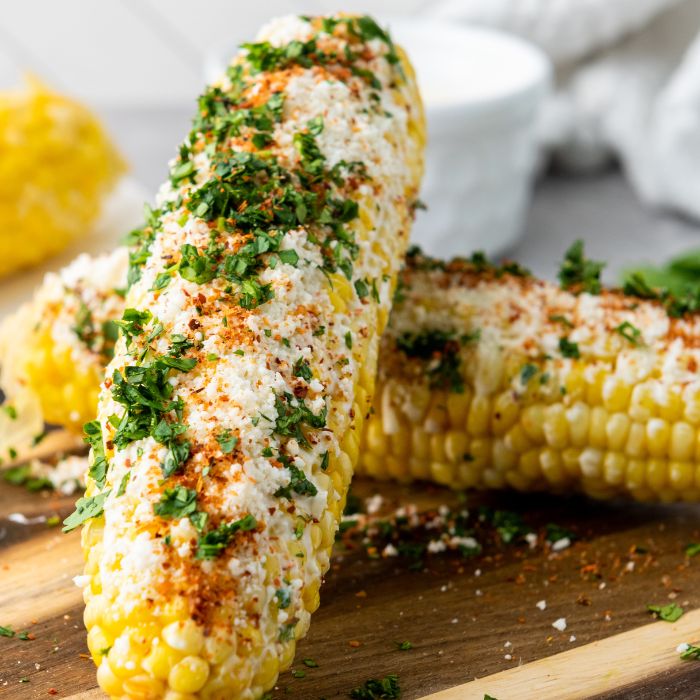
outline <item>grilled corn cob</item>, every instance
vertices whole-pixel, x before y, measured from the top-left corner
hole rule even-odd
[[[30,79],[25,90],[0,93],[0,239],[0,276],[37,262],[61,250],[74,238],[86,231],[99,214],[102,201],[124,170],[124,165],[96,118],[81,104],[49,90],[35,79]]]
[[[515,267],[497,269],[480,262],[456,261],[446,264],[412,253],[400,280],[397,301],[379,356],[379,389],[361,440],[359,471],[381,478],[433,480],[455,488],[503,488],[562,490],[579,488],[596,497],[630,495],[640,500],[697,500],[700,496],[700,440],[695,433],[700,421],[700,389],[694,374],[697,315],[677,312],[661,299],[649,300],[649,289],[579,295],[525,275]],[[64,330],[54,330],[50,340],[56,344],[76,326],[77,305],[54,319]],[[82,293],[99,330],[110,318],[99,295]],[[83,355],[83,366],[102,372],[100,354]],[[111,263],[118,277],[124,269],[122,253],[115,253]],[[31,357],[36,338],[18,344]],[[66,412],[57,422],[70,422]],[[75,401],[65,405],[75,411]]]
[[[480,258],[443,264],[416,254],[410,255],[388,329],[382,339],[374,409],[366,423],[357,473],[402,480],[427,479],[456,488],[514,488],[520,490],[581,490],[597,498],[628,494],[641,501],[700,500],[700,315],[643,285],[627,292],[601,290],[594,274],[588,293],[575,280],[571,290],[535,279],[514,266],[495,268]]]
[[[8,451],[24,448],[43,430],[45,422],[61,425],[77,434],[95,412],[100,384],[104,375],[104,368],[112,356],[118,329],[115,321],[121,317],[124,309],[123,289],[126,283],[128,256],[127,248],[120,248],[108,255],[94,256],[83,254],[59,272],[48,274],[30,302],[22,306],[0,324],[0,386],[5,394],[5,410],[0,412],[0,458],[6,457]]]
[[[224,77],[201,97],[199,113],[145,228],[134,236],[122,329],[100,396],[97,420],[85,427],[93,447],[87,492],[65,524],[68,531],[83,521],[85,622],[100,686],[111,698],[221,699],[260,698],[292,660],[296,641],[305,634],[319,601],[319,590],[358,450],[359,436],[374,382],[379,337],[386,322],[396,276],[404,254],[422,166],[423,116],[410,66],[382,29],[369,17],[336,17],[310,19],[288,18],[274,22],[232,64]]]

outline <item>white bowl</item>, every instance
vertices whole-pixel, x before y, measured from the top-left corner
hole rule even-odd
[[[433,20],[400,18],[388,20],[393,38],[406,49],[415,67],[426,107],[429,135],[426,170],[421,199],[428,207],[427,212],[418,212],[412,239],[428,253],[444,257],[482,250],[492,255],[512,245],[521,233],[532,184],[536,161],[536,129],[539,109],[548,90],[551,73],[549,61],[539,49],[517,38],[493,30],[455,25]]]

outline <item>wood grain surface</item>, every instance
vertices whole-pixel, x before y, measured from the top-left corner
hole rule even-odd
[[[700,613],[690,612],[700,604],[700,558],[687,560],[683,550],[689,541],[700,541],[700,512],[696,506],[648,506],[596,503],[584,499],[494,494],[470,496],[470,508],[482,503],[519,512],[529,524],[541,530],[551,522],[573,529],[580,539],[571,547],[555,554],[548,547],[502,544],[486,526],[475,534],[485,547],[481,556],[467,559],[455,554],[430,555],[422,569],[413,571],[401,558],[371,559],[359,543],[353,550],[338,547],[308,637],[300,643],[294,669],[305,677],[282,674],[273,698],[347,698],[350,690],[370,679],[397,673],[405,700],[435,696],[435,700],[482,699],[486,692],[499,700],[596,697],[630,700],[634,698],[700,697],[700,662],[681,662],[675,650],[679,643],[700,641]],[[32,493],[0,482],[0,624],[29,632],[34,640],[0,637],[0,698],[98,698],[92,662],[86,657],[81,596],[71,579],[81,571],[78,533],[65,536],[45,522],[19,524],[9,515],[22,512],[28,519],[67,515],[74,498]],[[456,495],[430,486],[410,488],[362,482],[353,487],[358,495],[384,494],[386,508],[411,502],[425,510],[456,502]],[[669,603],[672,599],[689,611],[677,623],[653,622],[645,605]],[[552,628],[552,622],[563,617],[568,625],[564,633]],[[396,642],[410,641],[414,648],[400,652]],[[305,667],[303,659],[314,659],[318,668]],[[535,604],[545,599],[545,611]]]

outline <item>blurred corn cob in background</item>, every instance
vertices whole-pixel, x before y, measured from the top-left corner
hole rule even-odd
[[[93,448],[86,495],[65,523],[67,530],[83,526],[85,622],[100,687],[112,698],[253,700],[262,697],[293,659],[296,641],[308,630],[356,459],[362,422],[373,389],[379,339],[388,318],[396,278],[404,256],[421,173],[424,132],[422,109],[411,68],[383,30],[369,17],[337,17],[309,19],[290,17],[270,23],[257,44],[247,45],[223,78],[200,97],[198,114],[145,227],[134,235],[121,330],[99,399],[98,418],[85,428]]]
[[[75,101],[48,89],[36,79],[29,78],[24,89],[0,92],[0,240],[0,277],[20,268],[32,265],[60,251],[73,239],[88,232],[92,223],[97,219],[104,198],[124,172],[125,166],[97,119],[87,108]]]
[[[599,279],[601,265],[586,259],[579,244],[571,248],[560,272],[561,286],[535,279],[516,266],[493,267],[477,255],[471,260],[445,264],[416,254],[409,257],[389,327],[382,341],[374,409],[366,425],[358,472],[385,479],[426,479],[457,488],[513,488],[521,490],[581,490],[595,497],[629,495],[639,500],[700,500],[700,306],[695,298],[679,299],[652,289],[637,277],[622,291],[602,290]]]
[[[700,322],[691,302],[657,294],[638,277],[629,283],[626,294],[601,290],[594,270],[585,290],[574,274],[573,290],[535,279],[513,265],[497,268],[480,259],[444,263],[412,253],[401,276],[391,320],[379,355],[378,392],[362,439],[358,472],[384,479],[435,481],[456,488],[512,488],[562,491],[580,489],[596,497],[629,495],[640,500],[700,500],[700,382],[696,375]],[[123,301],[114,293],[114,306],[95,302],[100,295],[83,294],[98,330],[109,321],[111,307],[120,315]],[[63,327],[52,335],[56,353],[76,325],[76,306],[52,318]],[[112,255],[113,279],[126,272],[122,252]],[[55,421],[67,426],[76,403],[68,400]],[[92,353],[83,357],[96,374],[102,372],[101,355]],[[35,364],[34,386],[39,387],[51,375]],[[66,395],[73,395],[80,382],[66,375]],[[33,356],[36,336],[23,341],[23,353]],[[40,304],[35,314],[49,316]]]

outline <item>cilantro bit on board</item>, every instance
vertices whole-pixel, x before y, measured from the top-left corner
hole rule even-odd
[[[647,610],[662,620],[668,622],[675,622],[683,616],[684,612],[683,608],[675,603],[671,603],[663,606],[651,605],[647,605]]]
[[[367,680],[362,686],[354,688],[349,694],[353,700],[393,700],[401,697],[401,690],[399,684],[399,677],[395,674],[390,674],[381,680],[373,679]]]

